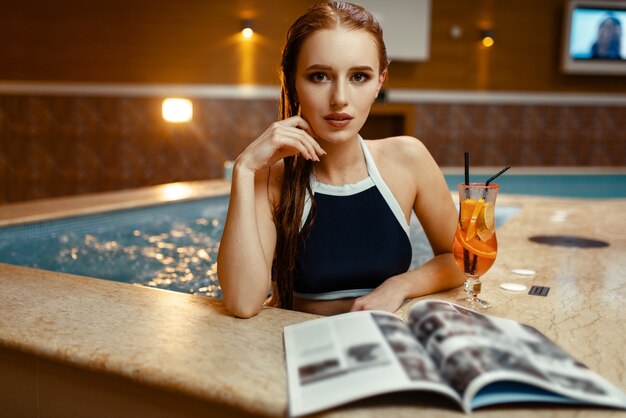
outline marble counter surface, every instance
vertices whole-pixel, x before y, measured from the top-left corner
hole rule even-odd
[[[230,317],[219,300],[132,285],[0,264],[0,346],[82,368],[120,376],[147,386],[178,392],[213,403],[231,406],[240,411],[265,416],[285,416],[287,408],[287,399],[282,328],[286,325],[311,319],[312,315],[265,307],[257,317],[246,320]],[[483,296],[495,305],[488,313],[507,317],[534,326],[616,386],[626,392],[626,336],[623,331],[626,318],[626,228],[623,218],[626,208],[626,200],[589,200],[538,198],[501,195],[498,205],[519,206],[523,209],[498,230],[500,250],[495,264],[484,277]],[[423,394],[412,395],[402,394],[358,402],[321,414],[334,417],[421,416],[443,417],[464,415],[452,405],[434,400]],[[474,412],[478,416],[548,416],[552,417],[593,416],[625,416],[621,411],[547,406],[491,408]],[[550,246],[529,241],[529,237],[539,235],[563,235],[589,238],[606,242],[608,246],[597,248]],[[547,297],[507,292],[498,287],[503,281],[551,287]],[[437,298],[455,300],[461,296],[461,288],[435,294]],[[534,269],[537,273],[532,278],[517,276],[510,271],[516,268]],[[408,302],[398,313],[405,317],[412,302]],[[6,222],[10,210],[4,208]]]

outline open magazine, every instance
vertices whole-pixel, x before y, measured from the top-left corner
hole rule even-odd
[[[375,311],[361,311],[307,321],[284,328],[290,416],[304,415],[370,396],[397,391],[420,390],[437,392],[455,401],[467,413],[476,408],[494,404],[524,402],[548,402],[603,406],[626,409],[626,395],[570,355],[534,328],[511,320],[482,314],[448,302],[437,300],[423,300],[412,306],[407,322],[390,313]]]

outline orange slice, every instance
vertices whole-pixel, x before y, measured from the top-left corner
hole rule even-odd
[[[485,243],[478,240],[474,240],[471,244],[464,239],[461,229],[457,229],[456,235],[456,239],[458,240],[462,247],[469,251],[471,253],[483,258],[494,259],[496,258],[497,252],[491,247]]]
[[[477,201],[471,198],[467,198],[461,202],[460,209],[460,216],[462,228],[463,230],[467,230],[470,221],[476,205]]]
[[[484,205],[484,201],[485,200],[481,199],[477,201],[474,207],[469,224],[467,228],[466,241],[471,241],[476,235],[476,223]]]
[[[484,225],[487,229],[493,229],[495,222],[495,206],[493,202],[485,202],[483,209],[482,218]]]
[[[479,237],[482,241],[488,241],[492,236],[494,232],[495,222],[494,218],[495,216],[494,212],[495,212],[494,204],[491,202],[486,202],[481,210],[481,212],[478,217],[476,225],[476,232]]]
[[[480,226],[478,226],[476,230],[476,234],[477,234],[480,240],[485,242],[490,240],[494,233],[494,229],[490,229]]]

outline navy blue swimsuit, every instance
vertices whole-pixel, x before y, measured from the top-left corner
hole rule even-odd
[[[412,251],[409,235],[409,227],[400,206],[380,175],[365,143],[361,138],[362,146],[367,165],[369,177],[354,184],[338,186],[324,184],[311,179],[317,207],[316,217],[307,240],[298,248],[294,289],[294,295],[301,298],[327,300],[361,296],[368,293],[390,277],[406,272],[411,264]],[[307,201],[303,220],[309,216],[311,202]]]

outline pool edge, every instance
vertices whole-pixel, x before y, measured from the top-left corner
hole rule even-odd
[[[226,195],[230,192],[230,183],[224,179],[171,183],[141,188],[85,195],[61,197],[0,205],[0,227],[71,217],[124,209],[130,209],[167,203]]]

